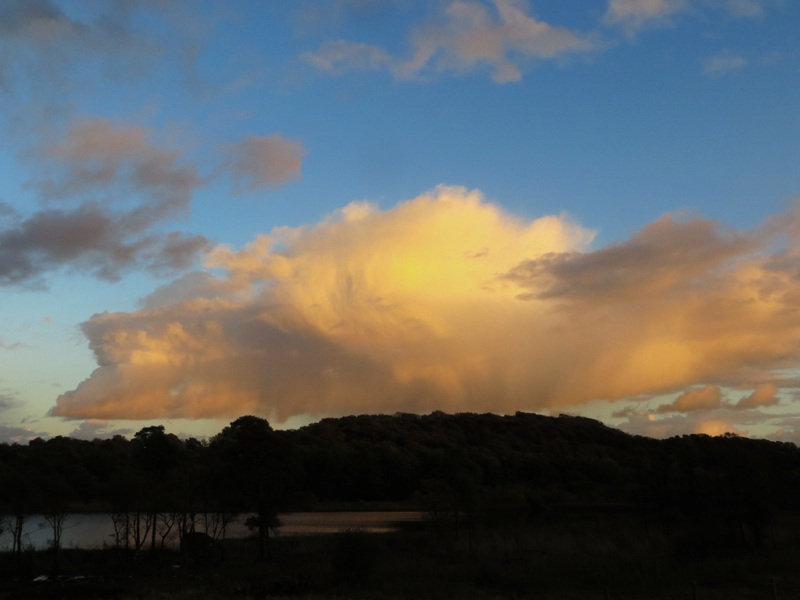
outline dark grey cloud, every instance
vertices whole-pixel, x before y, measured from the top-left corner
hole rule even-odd
[[[46,200],[61,200],[100,194],[107,200],[126,198],[133,194],[155,215],[179,210],[188,206],[194,190],[205,185],[193,164],[184,162],[182,150],[161,148],[153,139],[153,131],[139,126],[117,125],[106,119],[77,119],[71,122],[61,137],[44,141],[26,155],[37,170],[26,186],[35,190]]]
[[[52,437],[51,434],[44,432],[39,432],[29,429],[21,427],[2,425],[0,425],[0,443],[18,443],[23,444],[27,443],[31,440],[38,438],[45,438]]]
[[[26,158],[36,166],[27,187],[38,192],[47,205],[59,204],[58,208],[46,208],[22,218],[18,215],[0,230],[0,286],[19,285],[40,286],[46,273],[63,268],[111,281],[117,280],[126,269],[144,268],[161,275],[185,269],[194,263],[199,255],[210,248],[210,241],[202,235],[157,232],[153,229],[164,220],[187,213],[194,191],[205,184],[194,165],[185,161],[180,150],[162,148],[152,140],[152,132],[141,127],[116,125],[105,119],[81,119],[71,123],[60,138],[46,140],[29,153]]]
[[[617,302],[673,289],[677,286],[689,287],[696,277],[707,277],[707,271],[761,247],[764,242],[751,235],[724,230],[718,222],[698,218],[681,223],[666,214],[623,243],[616,243],[591,253],[550,253],[540,258],[523,262],[503,277],[523,287],[529,287],[537,291],[521,295],[521,299],[556,299],[573,300],[590,299],[594,303],[604,298]]]
[[[61,29],[72,30],[78,26],[68,19],[65,15],[55,4],[48,0],[5,0],[0,6],[0,32],[6,36],[52,37]]]
[[[20,402],[16,393],[9,393],[4,391],[0,391],[0,412],[14,407],[19,406]]]
[[[242,141],[221,148],[220,166],[208,177],[201,176],[194,163],[185,158],[185,149],[166,147],[155,139],[154,132],[144,127],[116,124],[106,119],[84,119],[72,120],[61,135],[48,137],[24,155],[24,159],[34,170],[25,187],[38,195],[46,208],[22,217],[7,204],[0,205],[0,213],[10,215],[0,227],[0,287],[14,285],[41,286],[43,274],[63,268],[111,281],[117,280],[126,269],[147,269],[158,275],[166,275],[189,268],[211,247],[211,241],[201,235],[155,231],[165,220],[188,215],[194,192],[206,185],[207,179],[230,173],[234,192],[280,186],[301,176],[300,167],[305,151],[301,145],[278,134],[245,137]]]
[[[301,178],[301,164],[306,152],[301,144],[287,139],[279,133],[264,136],[250,135],[235,144],[222,147],[222,151],[227,157],[221,168],[230,172],[233,179],[233,193],[278,187]]]
[[[130,436],[134,433],[134,429],[126,428],[109,429],[109,423],[104,420],[99,420],[92,419],[83,421],[76,429],[69,433],[69,437],[85,440],[104,439],[110,439],[117,435]]]
[[[11,205],[6,202],[0,201],[0,218],[12,218],[18,216],[18,211]]]
[[[145,268],[158,273],[185,268],[197,260],[199,254],[210,248],[211,242],[202,235],[189,235],[176,232],[165,234],[150,233],[140,234],[140,228],[130,228],[131,213],[111,212],[96,203],[86,203],[71,211],[57,209],[38,212],[15,227],[0,231],[0,286],[27,284],[34,287],[41,285],[41,277],[48,272],[64,267],[74,271],[87,273],[100,279],[112,281],[117,280],[123,271],[133,268]]]

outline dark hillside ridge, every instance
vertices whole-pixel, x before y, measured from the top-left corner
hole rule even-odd
[[[588,597],[642,598],[667,596],[652,590],[669,588],[671,597],[688,597],[688,591],[730,585],[766,590],[767,581],[785,597],[800,585],[795,569],[800,552],[800,451],[794,444],[726,436],[689,435],[660,440],[630,435],[585,417],[432,413],[333,417],[293,431],[274,431],[266,420],[252,416],[239,417],[209,441],[183,440],[156,425],[143,428],[132,438],[86,441],[62,437],[33,441],[27,446],[0,444],[0,526],[8,552],[0,552],[0,578],[40,572],[43,564],[84,576],[88,557],[94,556],[96,574],[118,574],[112,585],[130,585],[144,571],[172,581],[174,573],[183,574],[183,586],[225,585],[223,598],[253,588],[255,597],[309,591],[368,589],[393,589],[410,598],[424,597],[433,585],[442,597],[469,597],[470,590],[492,590],[478,597],[497,597],[499,591],[539,598],[543,590],[583,589]],[[308,539],[272,535],[280,512],[331,508],[398,507],[423,511],[428,518],[392,534],[373,535],[359,529]],[[105,512],[114,524],[114,536],[103,551],[62,551],[55,541],[47,553],[28,552],[24,538],[10,536],[36,515],[47,522],[52,540],[59,539],[68,511]],[[238,513],[254,533],[249,539],[226,539],[226,527]],[[200,539],[209,556],[199,557],[183,544],[179,553],[163,543],[169,535],[173,541]],[[178,559],[187,569],[162,569]],[[209,570],[211,577],[202,581],[196,576]],[[699,597],[739,597],[723,593]]]
[[[662,440],[630,435],[591,419],[561,415],[557,418],[521,412],[510,416],[464,413],[452,415],[436,412],[429,415],[367,415],[329,418],[293,431],[274,431],[264,419],[242,416],[209,441],[182,440],[156,426],[144,428],[130,441],[119,436],[109,440],[84,441],[61,437],[31,442],[28,446],[0,444],[0,512],[46,513],[61,510],[232,512],[253,512],[259,506],[264,515],[284,510],[311,510],[336,503],[404,503],[435,514],[487,515],[515,510],[537,515],[579,510],[636,513],[649,525],[706,520],[741,532],[759,544],[765,527],[776,515],[800,510],[800,451],[794,444],[726,436],[689,435]]]
[[[753,493],[774,495],[774,505],[797,505],[800,477],[800,452],[794,444],[744,438],[731,435],[715,437],[699,434],[659,440],[626,434],[592,419],[563,415],[552,417],[520,412],[512,416],[464,413],[451,415],[439,412],[423,416],[409,414],[352,416],[325,420],[286,434],[292,437],[305,468],[304,487],[323,500],[398,500],[411,497],[422,481],[440,479],[457,472],[472,480],[484,495],[491,490],[504,490],[507,497],[527,494],[530,501],[552,504],[577,503],[642,503],[642,497],[687,487],[697,495],[705,486],[719,489],[728,485],[752,489]]]

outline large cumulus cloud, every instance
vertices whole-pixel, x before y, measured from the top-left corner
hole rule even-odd
[[[210,266],[226,270],[225,276],[192,276],[160,290],[136,313],[95,315],[84,327],[100,366],[79,388],[60,397],[54,414],[100,418],[199,417],[256,412],[284,419],[299,413],[319,414],[382,410],[481,409],[493,405],[508,409],[527,398],[532,378],[531,361],[548,361],[548,351],[536,334],[547,335],[542,311],[516,299],[517,289],[496,277],[526,257],[585,248],[593,234],[561,217],[546,217],[529,222],[513,218],[475,192],[444,187],[384,212],[364,203],[352,204],[315,227],[276,229],[238,252],[222,246],[212,252]],[[170,293],[179,301],[169,303]]]
[[[792,243],[796,215],[791,212],[752,231],[732,231],[711,220],[662,217],[624,241],[589,252],[593,233],[558,215],[528,221],[514,218],[473,190],[444,187],[384,211],[365,203],[353,203],[313,227],[277,228],[239,251],[221,245],[211,252],[207,272],[188,275],[156,291],[137,312],[95,315],[83,327],[100,366],[78,388],[59,397],[53,414],[76,418],[210,417],[254,412],[282,421],[294,415],[434,410],[504,412],[574,406],[599,398],[614,399],[703,388],[711,399],[698,408],[723,407],[721,387],[756,390],[737,410],[775,405],[777,389],[795,384],[780,373],[798,366],[800,322],[795,281],[798,261]],[[673,409],[695,408],[694,392]]]

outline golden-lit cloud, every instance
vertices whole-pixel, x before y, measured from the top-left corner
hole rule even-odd
[[[735,408],[742,409],[754,409],[762,407],[774,406],[778,404],[780,399],[776,396],[778,389],[773,383],[766,383],[760,385],[749,395],[741,399],[735,406]]]
[[[220,245],[208,256],[207,272],[190,274],[153,292],[135,312],[96,315],[83,325],[99,367],[76,389],[59,397],[53,414],[69,417],[107,419],[228,416],[254,412],[282,422],[292,416],[366,412],[487,411],[546,410],[579,405],[598,398],[614,400],[685,391],[668,410],[709,414],[702,421],[713,421],[712,409],[738,414],[738,424],[756,413],[740,409],[773,406],[778,388],[797,384],[782,374],[800,364],[800,297],[795,290],[800,259],[792,247],[777,243],[796,228],[796,210],[751,231],[739,232],[701,218],[681,220],[665,215],[625,240],[590,252],[593,233],[561,215],[528,220],[513,217],[475,191],[441,186],[434,191],[383,211],[368,203],[353,203],[315,225],[275,229],[239,250]],[[723,400],[723,388],[754,391],[734,407]]]
[[[658,412],[692,412],[700,410],[712,410],[722,407],[722,393],[720,388],[715,385],[707,385],[701,388],[689,390],[680,395],[672,404],[659,406]]]

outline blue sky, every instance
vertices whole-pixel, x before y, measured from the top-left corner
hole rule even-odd
[[[441,1],[377,0],[187,2],[179,0],[0,0],[0,122],[4,137],[0,166],[0,440],[21,441],[36,435],[111,435],[155,423],[191,435],[211,435],[239,414],[255,412],[287,427],[350,412],[532,411],[584,414],[633,432],[659,436],[722,430],[797,441],[795,404],[800,328],[795,303],[800,85],[797,35],[800,7],[786,0]]]

